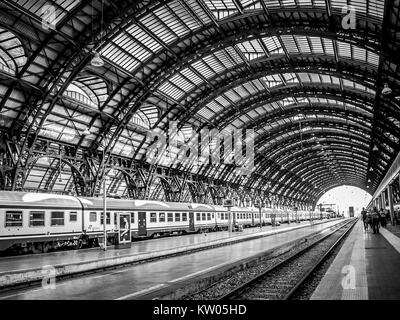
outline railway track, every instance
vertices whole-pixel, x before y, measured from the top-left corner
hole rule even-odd
[[[354,226],[357,221],[356,219],[330,232],[315,242],[288,257],[284,260],[271,266],[261,273],[253,277],[241,285],[218,297],[219,300],[287,300],[291,298],[302,285],[325,260],[330,253]]]

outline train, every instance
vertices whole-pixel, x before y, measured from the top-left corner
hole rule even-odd
[[[86,247],[100,246],[104,239],[104,210],[102,198],[89,198],[66,195],[41,193],[0,191],[0,217],[4,217],[0,223],[0,254],[13,254],[42,253],[62,249],[76,248],[78,241],[84,232],[87,241]],[[310,211],[293,211],[280,209],[264,208],[246,207],[232,207],[228,208],[223,206],[192,203],[166,202],[151,200],[141,200],[107,199],[106,214],[106,227],[107,243],[116,244],[118,231],[123,228],[121,224],[122,218],[129,226],[130,240],[200,232],[210,232],[228,229],[229,220],[229,210],[231,215],[231,222],[232,226],[251,227],[270,224],[278,224],[313,219],[321,219],[325,218],[322,213]]]

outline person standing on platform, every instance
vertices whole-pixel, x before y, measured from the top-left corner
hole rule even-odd
[[[383,228],[386,228],[386,215],[385,210],[381,209],[380,212],[380,223]]]
[[[376,234],[378,233],[379,235],[379,230],[380,216],[378,211],[376,207],[374,207],[372,215],[372,225],[373,233]]]
[[[368,229],[367,210],[366,212],[365,208],[362,208],[361,215],[362,220],[364,225],[364,230],[367,231]]]

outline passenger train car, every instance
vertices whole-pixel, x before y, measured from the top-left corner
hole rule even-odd
[[[0,191],[0,253],[35,253],[64,248],[75,248],[79,237],[84,230],[88,237],[88,246],[96,246],[103,240],[104,228],[103,202],[102,198],[85,198],[53,194],[13,192]],[[228,228],[229,214],[228,208],[222,206],[190,203],[172,203],[148,200],[131,200],[107,199],[106,219],[107,240],[113,244],[118,228],[118,214],[127,214],[130,218],[131,239],[155,237],[166,235],[223,230]],[[230,207],[232,225],[241,225],[245,227],[264,225],[273,223],[278,224],[293,221],[322,218],[319,213],[300,211],[296,213],[278,209],[262,208],[260,218],[260,210],[252,207]]]

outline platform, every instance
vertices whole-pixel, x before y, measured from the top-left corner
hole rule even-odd
[[[243,241],[202,251],[150,262],[142,264],[137,264],[114,270],[109,270],[84,276],[57,281],[55,289],[42,288],[22,289],[0,294],[0,299],[130,299],[149,298],[150,293],[172,285],[178,284],[190,279],[207,276],[214,271],[241,260],[293,242],[301,238],[314,234],[343,221],[343,219],[326,221],[320,224],[307,224],[285,227],[277,230],[269,228],[262,232],[270,236],[257,237],[250,241]],[[148,248],[155,248],[156,244],[149,241]],[[184,237],[180,237],[185,241],[191,241]],[[169,241],[177,241],[178,238],[173,239]],[[101,254],[99,251],[94,254]],[[166,241],[167,239],[157,239]],[[246,236],[242,235],[237,238]],[[258,234],[254,231],[254,235]],[[140,243],[136,243],[134,247]]]
[[[380,228],[380,234],[373,234],[371,230],[365,232],[361,221],[359,221],[354,228],[313,294],[310,300],[379,300],[400,299],[400,239],[384,228]]]

